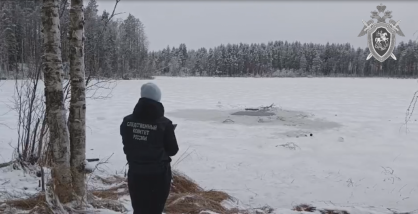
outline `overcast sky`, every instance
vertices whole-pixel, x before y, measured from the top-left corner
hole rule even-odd
[[[130,13],[141,20],[145,27],[145,31],[150,43],[149,50],[161,50],[169,45],[178,47],[180,43],[185,43],[188,49],[197,49],[203,47],[209,48],[228,43],[266,43],[270,41],[280,40],[320,43],[350,43],[355,47],[367,48],[367,36],[357,37],[363,26],[361,19],[366,21],[370,20],[370,12],[376,10],[376,6],[382,2],[392,13],[392,19],[401,21],[400,26],[406,37],[396,36],[397,43],[416,38],[418,33],[413,35],[418,29],[418,1],[311,1],[218,1],[159,1],[121,0],[115,12],[126,12],[116,17],[124,18]],[[103,9],[112,12],[115,0],[98,0],[100,15]]]

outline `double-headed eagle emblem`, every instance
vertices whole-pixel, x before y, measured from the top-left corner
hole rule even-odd
[[[400,36],[405,36],[399,26],[400,20],[396,22],[396,21],[392,19],[391,11],[385,11],[386,6],[381,4],[377,6],[377,11],[372,11],[370,16],[372,19],[366,22],[362,20],[364,26],[359,35],[358,34],[358,38],[367,34],[368,41],[368,45],[370,53],[365,60],[369,60],[373,55],[378,61],[382,62],[390,57],[396,60],[393,50],[395,46],[395,35],[397,34]],[[390,18],[389,23],[386,23],[386,19]],[[373,19],[378,20],[375,24]],[[378,15],[382,12],[383,16]]]

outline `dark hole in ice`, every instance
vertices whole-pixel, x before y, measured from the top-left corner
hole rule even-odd
[[[240,111],[233,113],[230,115],[243,116],[272,116],[276,115],[275,113],[266,111]]]

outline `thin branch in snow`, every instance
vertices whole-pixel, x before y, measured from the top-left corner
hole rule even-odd
[[[405,123],[402,125],[406,127],[406,131],[408,130],[407,126],[414,112],[416,105],[418,101],[418,91],[416,91],[413,96],[407,109],[405,119]]]
[[[296,144],[292,142],[289,142],[285,144],[277,145],[291,150],[301,149],[300,148],[297,144]]]
[[[0,126],[4,126],[11,130],[13,130],[11,127],[6,124],[2,123],[0,123]]]
[[[94,168],[91,172],[89,177],[86,182],[86,184],[88,184],[92,177],[92,176],[97,169],[98,171],[99,166],[102,165],[107,164],[110,159],[114,154],[113,152],[110,156],[103,161],[100,162],[96,164]]]
[[[233,123],[236,121],[232,121],[234,120],[227,118],[229,119],[225,119],[222,123]]]
[[[351,187],[349,186],[353,187],[354,185],[354,183],[351,178],[346,181],[348,187]]]
[[[385,167],[381,166],[383,170],[383,172],[386,176],[387,175],[389,176],[382,181],[391,181],[393,185],[395,182],[395,180],[399,180],[399,181],[402,179],[394,174],[395,171],[390,167]]]
[[[189,146],[186,151],[184,151],[178,159],[174,163],[172,167],[174,168],[184,160],[188,157],[194,152],[196,151],[194,150],[191,152],[187,153],[190,148],[190,146]]]

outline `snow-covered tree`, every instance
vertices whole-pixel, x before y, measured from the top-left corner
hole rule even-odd
[[[47,118],[49,130],[49,143],[52,148],[53,164],[52,171],[52,175],[54,183],[54,192],[62,203],[66,203],[72,200],[72,177],[70,167],[70,140],[66,120],[66,112],[64,102],[63,79],[63,75],[60,44],[61,44],[59,25],[59,0],[43,0],[42,14],[43,42],[44,46],[43,61],[43,68],[45,87],[46,109]]]
[[[86,84],[85,77],[84,54],[84,21],[83,0],[71,0],[70,19],[69,44],[70,54],[69,52],[70,66],[70,76],[71,96],[69,112],[68,124],[70,136],[70,145],[71,157],[70,161],[72,180],[72,187],[76,195],[80,198],[85,198],[86,194],[85,179],[85,169],[86,137]]]

